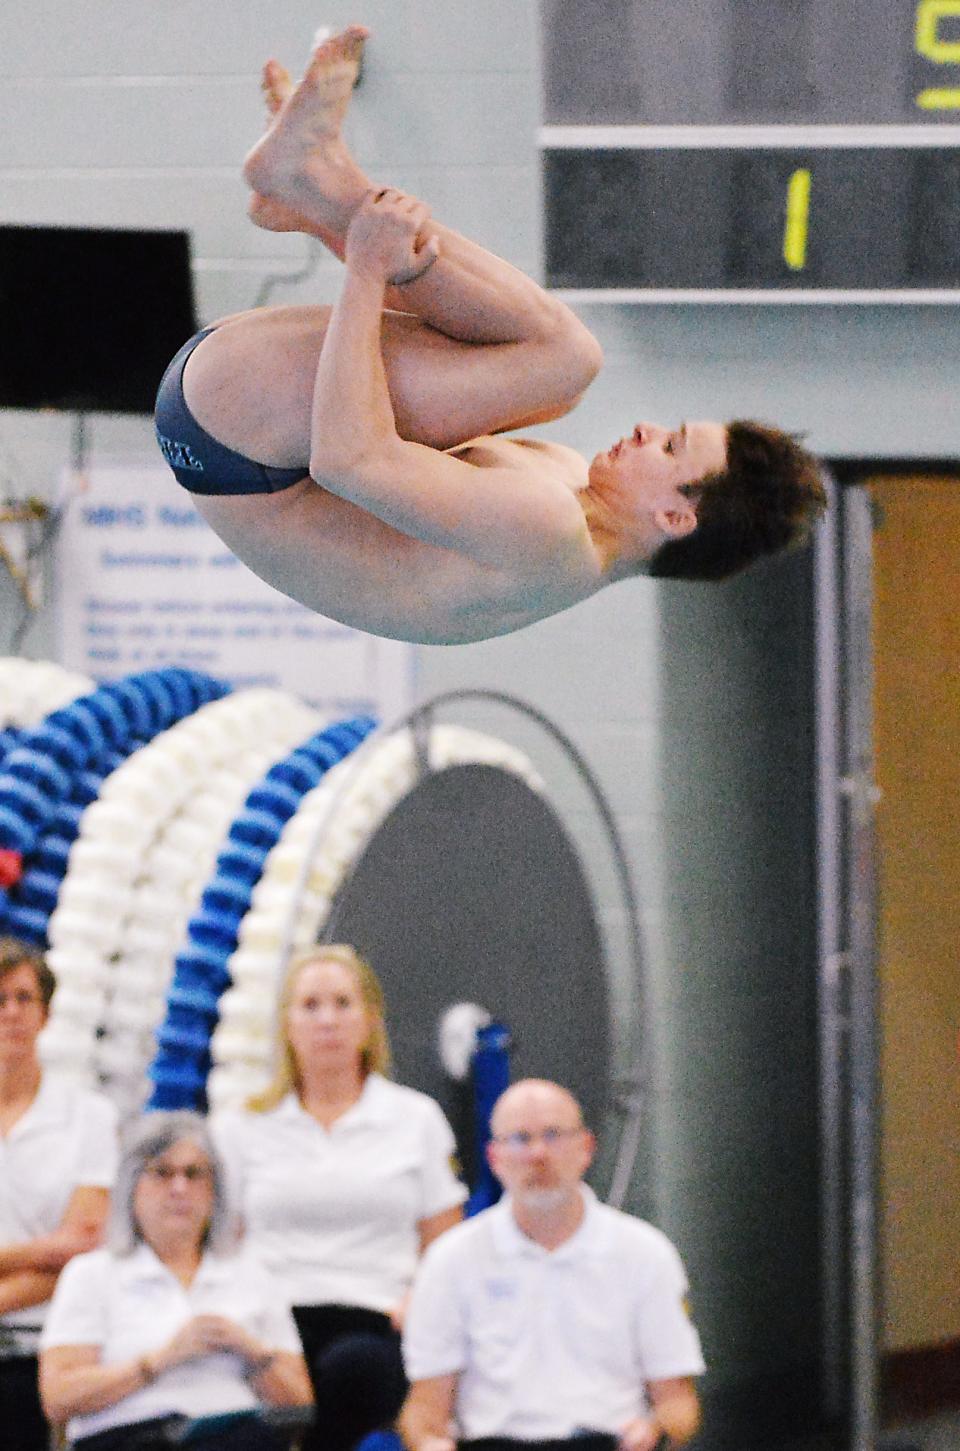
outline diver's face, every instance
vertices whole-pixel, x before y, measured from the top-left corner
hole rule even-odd
[[[611,449],[595,458],[591,466],[603,476],[611,476],[642,497],[656,498],[663,492],[700,482],[706,476],[723,472],[727,461],[727,431],[725,425],[710,421],[689,421],[674,429],[646,422],[638,424],[631,433],[614,444]]]

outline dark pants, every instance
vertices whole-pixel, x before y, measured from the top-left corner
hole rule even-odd
[[[46,1451],[49,1443],[49,1427],[41,1409],[38,1386],[38,1364],[36,1356],[18,1356],[0,1359],[0,1443],[5,1451]]]
[[[368,1434],[392,1425],[404,1401],[408,1386],[403,1370],[399,1337],[386,1315],[355,1307],[325,1305],[292,1307],[316,1398],[315,1425],[302,1436],[303,1451],[350,1451]]]
[[[458,1442],[460,1451],[616,1451],[618,1437],[602,1433],[591,1433],[570,1438],[535,1441],[521,1441],[509,1438],[483,1438]]]
[[[74,1441],[69,1451],[168,1451],[179,1443],[176,1438],[185,1423],[182,1416],[163,1416],[147,1420],[114,1427]],[[291,1435],[258,1422],[239,1419],[236,1423],[225,1429],[191,1439],[185,1443],[193,1451],[287,1451],[291,1443]]]

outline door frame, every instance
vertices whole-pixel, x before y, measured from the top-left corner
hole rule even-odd
[[[960,478],[958,459],[834,459],[824,463],[829,509],[814,539],[814,582],[818,956],[822,1328],[821,1347],[824,1412],[829,1421],[845,1424],[848,1451],[877,1451],[880,1422],[880,1317],[879,1208],[880,1119],[876,806],[873,686],[873,506],[865,484],[869,478],[926,475]]]

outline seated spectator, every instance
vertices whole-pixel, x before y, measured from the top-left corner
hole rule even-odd
[[[426,1095],[388,1080],[389,1052],[381,987],[369,965],[348,945],[317,945],[294,958],[281,993],[278,1014],[278,1071],[273,1084],[242,1113],[223,1112],[213,1121],[219,1144],[239,1183],[239,1199],[246,1236],[290,1298],[313,1380],[317,1406],[316,1431],[306,1440],[306,1451],[347,1451],[371,1431],[392,1424],[406,1394],[398,1332],[419,1255],[430,1242],[461,1217],[466,1192],[450,1167],[455,1139],[438,1105]]]
[[[73,1255],[92,1249],[99,1243],[116,1168],[116,1112],[102,1095],[78,1089],[42,1071],[37,1044],[57,984],[41,953],[14,938],[0,938],[0,1429],[2,1451],[46,1451],[49,1433],[40,1403],[37,1379],[37,1349],[49,1299],[61,1269]]]
[[[591,1161],[595,1143],[571,1094],[554,1083],[531,1079],[510,1086],[495,1105],[488,1159],[508,1194],[500,1202],[449,1233],[427,1253],[415,1286],[404,1331],[404,1356],[412,1387],[399,1422],[409,1451],[454,1451],[455,1445],[475,1451],[570,1447],[570,1451],[651,1451],[662,1442],[682,1446],[699,1427],[699,1403],[691,1378],[704,1370],[698,1336],[686,1313],[686,1278],[676,1251],[660,1230],[600,1203],[581,1180]]]
[[[202,1117],[184,1111],[149,1114],[135,1123],[122,1155],[107,1247],[73,1259],[58,1282],[42,1340],[40,1379],[43,1406],[51,1422],[66,1422],[70,1445],[92,1451],[151,1444],[148,1430],[173,1413],[194,1417],[311,1403],[310,1386],[291,1314],[266,1273],[249,1252],[232,1246],[223,1172]],[[203,1440],[204,1448],[270,1445],[273,1437],[258,1429],[244,1441],[236,1430]]]

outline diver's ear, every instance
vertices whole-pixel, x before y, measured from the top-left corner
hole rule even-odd
[[[678,540],[692,533],[697,528],[697,514],[692,505],[684,501],[654,510],[654,523],[668,540]]]

